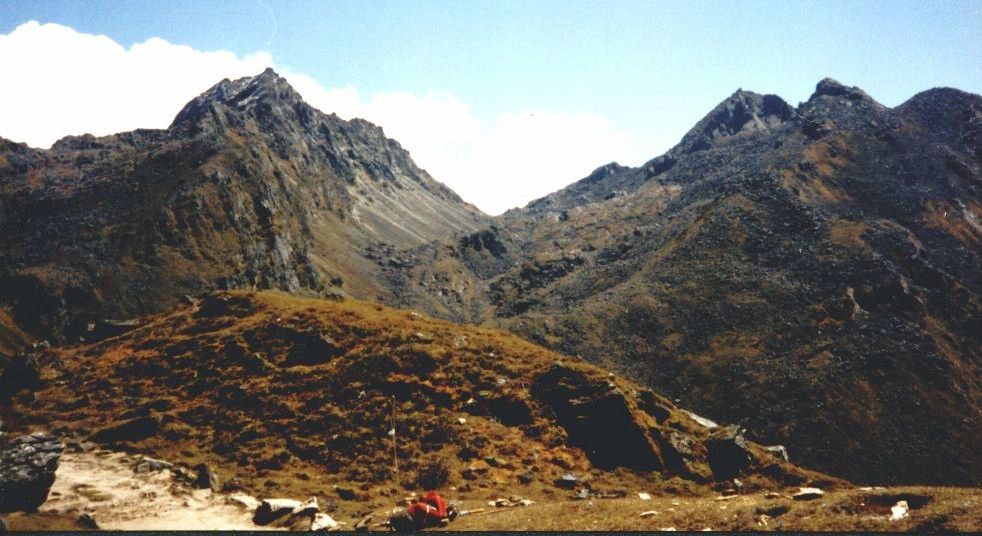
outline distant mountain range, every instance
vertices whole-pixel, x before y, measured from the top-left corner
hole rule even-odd
[[[167,130],[65,138],[46,151],[4,141],[0,147],[0,305],[0,341],[10,353],[30,336],[64,342],[94,337],[93,324],[167,311],[184,298],[220,288],[279,289],[311,297],[344,295],[419,310],[454,321],[502,327],[542,345],[623,373],[712,418],[745,424],[750,439],[787,445],[792,461],[858,481],[981,484],[980,270],[982,250],[982,97],[952,89],[929,90],[890,110],[858,89],[824,79],[809,100],[794,108],[779,97],[739,90],[710,112],[673,149],[635,169],[610,163],[562,190],[491,219],[419,169],[397,143],[365,120],[344,121],[311,108],[273,71],[251,78],[221,82],[186,106]]]

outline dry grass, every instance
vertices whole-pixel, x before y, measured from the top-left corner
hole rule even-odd
[[[550,531],[596,530],[656,531],[671,527],[678,530],[699,531],[707,528],[716,531],[915,531],[978,531],[982,526],[980,511],[982,496],[978,489],[922,487],[907,487],[872,491],[848,490],[829,492],[820,500],[800,502],[785,497],[769,499],[762,494],[741,496],[735,500],[717,501],[715,495],[698,497],[658,497],[645,501],[634,497],[622,499],[552,502],[470,517],[464,516],[449,527],[454,530],[479,530],[498,531],[527,530]],[[890,509],[899,500],[907,500],[912,507],[909,517],[898,521],[889,521]],[[658,514],[643,518],[638,514],[652,510]],[[481,506],[465,504],[464,508]]]
[[[678,430],[696,439],[707,432],[681,413],[661,422],[639,409],[639,385],[585,363],[547,350],[505,332],[454,324],[365,302],[304,299],[277,293],[231,292],[197,307],[183,307],[122,336],[86,346],[51,350],[42,355],[45,385],[35,400],[19,399],[11,409],[12,425],[21,429],[42,428],[85,439],[101,430],[135,419],[157,419],[157,428],[147,436],[115,440],[115,448],[154,456],[191,467],[201,462],[213,466],[225,482],[257,496],[320,497],[337,505],[339,515],[356,517],[372,509],[389,506],[418,489],[422,470],[437,464],[446,469],[446,490],[464,499],[486,499],[512,493],[550,502],[569,495],[551,483],[566,471],[589,478],[595,488],[706,491],[707,487],[656,472],[602,471],[594,468],[585,452],[567,444],[567,435],[547,405],[532,392],[533,381],[558,361],[594,384],[614,387],[627,396],[628,409],[644,431],[652,434]],[[389,431],[395,401],[399,462],[394,465]],[[801,479],[827,478],[794,468],[770,466]],[[508,422],[512,405],[528,407],[529,417]],[[355,490],[355,500],[342,500],[333,486]],[[320,346],[326,338],[336,347],[335,355]],[[519,484],[519,475],[532,474],[532,483]],[[504,410],[494,408],[495,399],[504,400]],[[675,408],[669,400],[656,397],[665,407]]]

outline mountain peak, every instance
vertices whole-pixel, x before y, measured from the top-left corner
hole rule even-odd
[[[740,88],[720,103],[692,129],[684,137],[679,146],[686,152],[692,152],[708,149],[715,141],[743,132],[766,130],[790,119],[792,114],[792,108],[782,99],[775,95],[763,95]]]
[[[846,97],[851,99],[870,98],[864,91],[857,87],[851,86],[847,86],[830,77],[826,77],[817,83],[815,91],[809,100],[810,101],[822,96],[839,97]]]
[[[279,75],[270,67],[259,74],[234,80],[224,79],[188,103],[175,118],[172,126],[185,123],[192,123],[201,118],[203,113],[217,105],[241,112],[253,112],[263,104],[267,107],[275,107],[279,105],[291,106],[304,101],[302,98],[285,79]]]

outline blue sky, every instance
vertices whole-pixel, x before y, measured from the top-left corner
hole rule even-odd
[[[306,76],[324,88],[356,89],[360,108],[406,145],[420,163],[471,201],[492,212],[523,203],[589,173],[592,168],[614,159],[636,165],[668,149],[705,113],[738,87],[782,96],[793,104],[806,99],[825,75],[859,87],[890,107],[920,91],[941,85],[982,93],[982,1],[944,2],[921,1],[649,2],[502,1],[406,2],[280,2],[276,0],[131,2],[7,1],[0,3],[0,35],[9,34],[28,20],[60,24],[82,34],[105,35],[126,49],[155,37],[199,51],[227,50],[240,59],[260,53],[279,70]],[[541,118],[582,139],[576,128],[602,130],[604,138],[593,143],[599,154],[577,154],[576,169],[558,165],[555,178],[549,166],[528,164],[531,154],[486,176],[469,168],[490,166],[488,154],[473,162],[442,163],[438,154],[479,154],[470,144],[489,144],[492,136],[507,137],[506,125],[520,116]],[[439,151],[426,148],[440,132],[415,133],[406,125],[420,118],[391,118],[370,102],[375,95],[397,95],[430,100],[418,107],[437,106],[440,99],[466,108],[469,127],[481,132],[452,142]],[[532,174],[490,190],[470,187],[531,166]],[[542,155],[554,159],[564,154],[560,140]],[[0,115],[0,136],[10,137],[3,119]],[[506,143],[495,157],[507,162]],[[417,106],[412,99],[399,101],[404,106]]]

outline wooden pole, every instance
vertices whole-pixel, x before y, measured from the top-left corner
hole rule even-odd
[[[393,396],[391,400],[391,429],[392,433],[393,465],[394,474],[398,474],[398,458],[396,436],[396,428],[395,424],[396,414],[396,410],[395,397]]]

